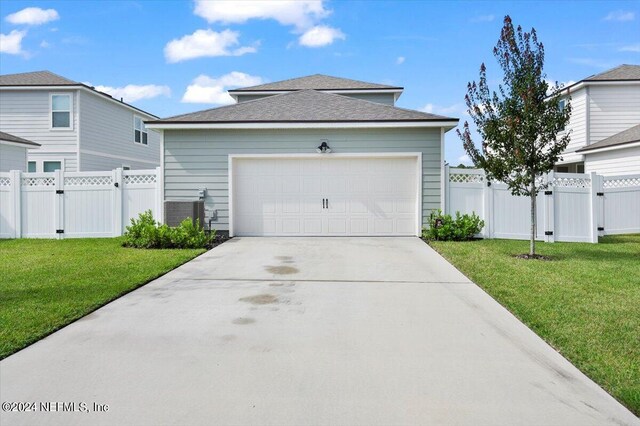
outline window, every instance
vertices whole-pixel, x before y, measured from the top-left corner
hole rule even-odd
[[[566,99],[560,99],[558,103],[558,106],[560,111],[564,111],[564,110],[566,106]],[[565,130],[566,126],[564,126],[560,129],[561,131]]]
[[[61,161],[44,161],[43,164],[43,171],[46,172],[53,172],[61,169]]]
[[[139,143],[143,145],[148,145],[148,135],[146,127],[141,117],[134,117],[134,142]]]
[[[122,169],[125,170],[130,170],[130,166],[126,165],[122,165]]]
[[[567,166],[557,166],[556,168],[556,172],[563,173],[568,173],[569,171],[569,167]]]
[[[575,167],[577,168],[577,173],[585,173],[585,169],[584,164],[579,164]]]
[[[36,162],[34,161],[29,161],[27,171],[30,173],[36,172]]]
[[[51,122],[52,128],[60,128],[67,129],[71,128],[71,95],[67,94],[53,94],[51,97],[51,115],[52,113]]]

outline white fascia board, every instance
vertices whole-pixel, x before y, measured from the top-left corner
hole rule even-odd
[[[339,128],[439,128],[441,127],[450,130],[458,125],[450,121],[418,121],[416,122],[310,122],[302,122],[280,123],[275,122],[255,123],[155,123],[151,122],[145,123],[146,127],[150,129],[172,129],[176,130],[181,129],[300,129]]]
[[[613,86],[636,85],[640,85],[640,80],[624,80],[620,81],[582,81],[570,86],[565,87],[558,92],[563,96],[569,93],[575,92],[588,86],[604,86],[609,85]]]
[[[579,154],[583,155],[587,155],[597,153],[627,148],[640,147],[640,141],[631,143],[615,145],[606,147],[598,148],[586,151],[580,152]]]
[[[22,90],[35,91],[39,90],[58,91],[77,90],[81,90],[91,94],[97,96],[101,99],[112,102],[136,113],[147,117],[151,119],[158,119],[158,117],[156,116],[133,107],[110,96],[94,90],[82,85],[69,85],[67,86],[1,86],[0,90],[15,90],[13,91]]]

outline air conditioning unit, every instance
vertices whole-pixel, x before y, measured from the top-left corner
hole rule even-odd
[[[165,223],[171,227],[178,226],[185,218],[191,218],[194,224],[202,228],[204,227],[205,215],[204,200],[199,200],[195,201],[165,201],[164,208],[164,213]]]

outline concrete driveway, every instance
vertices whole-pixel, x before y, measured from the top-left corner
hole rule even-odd
[[[1,413],[3,425],[25,424],[212,425],[415,425],[438,424],[473,425],[571,425],[640,424],[635,417],[421,241],[415,238],[236,238],[146,286],[123,297],[32,346],[0,362],[0,393],[2,401],[33,402],[84,403],[91,412],[94,403],[109,407],[107,412]]]

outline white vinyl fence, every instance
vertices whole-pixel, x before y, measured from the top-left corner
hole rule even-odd
[[[640,233],[640,175],[612,176],[601,176],[594,173],[586,174],[560,173],[550,172],[542,178],[541,182],[549,183],[549,187],[537,196],[537,239],[549,242],[560,241],[587,242],[597,243],[599,235]],[[512,195],[505,183],[488,181],[483,170],[450,168],[446,166],[444,174],[445,188],[445,213],[454,214],[458,211],[463,214],[474,212],[486,222],[481,237],[488,238],[528,239],[530,235],[530,198]]]
[[[137,217],[139,213],[150,209],[157,219],[162,210],[161,177],[160,168],[150,170],[124,171],[120,169],[102,172],[77,172],[23,173],[18,170],[0,174],[0,238],[59,238],[112,237],[121,235],[132,218]]]

